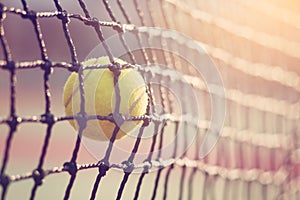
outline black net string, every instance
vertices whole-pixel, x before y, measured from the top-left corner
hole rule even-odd
[[[170,6],[168,8],[173,7],[175,10],[175,12],[172,12],[177,14],[183,11],[185,15],[189,15],[189,19],[194,18],[195,20],[195,26],[193,27],[196,27],[197,22],[202,21],[209,24],[215,25],[216,22],[217,26],[221,27],[225,26],[224,30],[228,30],[232,27],[227,27],[223,24],[221,24],[221,19],[220,21],[216,20],[217,21],[209,20],[211,19],[209,15],[208,11],[197,12],[200,14],[198,16],[197,13],[193,8],[193,5],[188,3],[184,3],[180,6],[179,4],[182,2],[174,1],[163,1],[163,3],[165,7],[165,11],[167,11],[165,15],[170,15],[170,13],[172,13],[171,9],[167,9],[166,6]],[[213,46],[208,45],[207,47],[208,51],[211,51],[212,55],[219,59],[231,67],[237,67],[242,65],[246,68],[250,69],[255,65],[264,67],[268,66],[267,68],[273,68],[261,63],[249,62],[239,58],[235,57],[231,54],[226,53],[223,51],[224,52],[220,52],[216,53],[221,49],[215,48]],[[264,199],[268,198],[272,198],[268,187],[263,186],[262,192],[263,194]],[[189,30],[193,31],[192,28],[188,29],[184,29],[184,25],[179,25],[177,24],[172,26],[174,28],[181,31],[187,31],[186,33],[190,34],[192,32],[188,32]],[[247,191],[249,194],[249,199],[254,198],[250,196],[253,186],[251,185],[256,185],[252,182],[247,182]],[[239,154],[241,158],[236,160],[243,160],[243,152],[245,152],[246,151],[242,149],[244,144],[240,143],[239,142],[238,146],[240,149]],[[224,191],[227,191],[226,187],[227,188],[232,188],[232,186],[230,186],[238,183],[232,183],[232,181],[226,179],[226,182]],[[257,157],[261,154],[262,150],[263,149],[256,148],[253,145],[253,149]],[[158,17],[157,24],[155,25],[160,25],[162,20],[163,22],[165,21],[160,19],[167,19],[165,18],[161,18],[159,14],[156,13]],[[240,168],[244,168],[242,164],[247,165],[246,162],[237,162],[236,165],[242,167]],[[266,110],[262,108],[258,108],[259,106],[252,105],[249,107],[253,108],[261,110]],[[272,166],[274,163],[274,157],[270,155],[270,161]],[[271,80],[273,81],[277,81],[281,84],[284,85],[288,82],[283,81],[278,81],[278,78],[277,80]],[[256,166],[260,166],[259,160],[254,160]],[[237,103],[240,108],[243,108],[245,105]],[[250,75],[254,75],[255,74],[251,74],[250,70],[246,72],[242,71]],[[216,179],[210,178],[212,183],[213,182],[217,182]],[[264,128],[265,133],[266,132],[271,131],[267,129],[269,128]],[[260,78],[267,79],[268,79],[267,76],[262,77],[261,75]],[[252,114],[251,110],[247,113],[252,116]],[[254,39],[254,43],[258,43],[260,42]],[[264,120],[268,119],[265,114],[264,116]],[[208,186],[212,184],[205,184],[203,185],[208,187]],[[177,20],[173,20],[173,24],[177,22]],[[235,102],[234,98],[228,98]],[[252,126],[248,127],[246,127],[250,130],[251,130]],[[232,34],[239,35],[241,33],[234,33]],[[168,27],[168,23],[164,23],[166,24],[164,25]],[[265,45],[269,48],[271,46],[269,45]],[[192,27],[194,23],[190,23]],[[246,34],[250,36],[250,32]],[[244,36],[248,39],[250,37],[246,36]],[[282,190],[278,193],[282,194]],[[276,152],[272,152],[271,155],[272,155]],[[151,9],[156,11],[158,10],[156,9]],[[259,73],[260,70],[255,71]],[[193,29],[197,31],[199,29]],[[273,113],[275,109],[272,109]],[[292,88],[296,90],[298,89],[294,88]],[[227,198],[230,199],[230,196]],[[181,16],[180,14],[177,16]],[[179,27],[183,26],[183,28]],[[154,12],[153,15],[155,16]],[[259,102],[258,104],[255,105],[259,105]],[[290,165],[286,163],[285,163],[285,164]],[[230,161],[227,162],[230,163]],[[166,18],[169,19],[171,18]],[[287,53],[289,52],[284,52]],[[222,56],[220,55],[223,54]],[[251,54],[254,55],[256,54]],[[247,65],[248,67],[245,66]],[[294,121],[295,122],[298,120]],[[231,158],[226,158],[229,159]]]
[[[46,137],[45,135],[44,145],[42,150],[37,168],[33,171],[33,178],[35,182],[31,192],[31,196],[30,199],[34,199],[35,194],[38,187],[38,186],[42,184],[43,174],[44,174],[43,169],[43,165],[47,150],[52,130],[53,125],[55,121],[54,117],[52,114],[50,109],[51,105],[49,80],[49,76],[51,73],[51,64],[48,60],[48,58],[44,40],[43,39],[40,26],[38,21],[36,18],[36,14],[33,12],[29,12],[28,7],[26,1],[22,1],[24,11],[28,13],[28,18],[32,23],[34,27],[36,33],[39,46],[41,53],[41,59],[46,63],[41,67],[44,71],[44,83],[45,105],[45,114],[42,115],[43,121],[47,124]]]
[[[80,127],[77,141],[74,149],[72,158],[70,162],[64,164],[63,169],[57,171],[67,171],[71,174],[71,178],[65,194],[65,199],[68,199],[70,194],[71,189],[76,176],[77,168],[76,163],[76,159],[80,144],[80,136],[85,125],[85,121],[76,118]],[[61,7],[58,1],[55,1],[55,4],[58,10],[57,16],[62,20],[64,32],[67,39],[71,54],[72,60],[75,64],[73,64],[76,68],[77,62],[76,53],[69,31],[67,24],[68,24],[68,16],[63,12]],[[44,177],[44,173],[41,168],[43,166],[39,163],[39,167],[32,175],[36,181],[36,183],[32,190],[31,199],[33,199],[38,185],[40,185],[41,181]],[[44,158],[47,146],[47,142],[49,141],[51,130],[51,128],[54,123],[55,119],[51,119],[53,120],[49,120],[49,127],[47,131],[47,135],[43,153],[43,156],[41,156],[41,161]],[[80,89],[81,93],[81,110],[79,115],[84,115],[84,91],[81,85]],[[38,62],[33,64],[27,63],[23,66],[29,68],[33,67],[37,67],[42,62]],[[103,42],[102,35],[98,27],[97,32],[101,41]],[[64,66],[71,66],[65,63],[58,63],[57,66],[64,67]],[[26,9],[25,12],[16,9],[16,13],[21,12],[24,16],[26,12]],[[45,88],[48,84],[47,81],[48,79],[45,74]],[[29,176],[24,176],[17,179],[19,180],[31,177]],[[48,103],[49,100],[46,97],[47,101],[47,108],[51,107]],[[58,119],[58,121],[67,119],[71,119],[67,117],[65,118]],[[82,76],[79,76],[79,82],[82,82]],[[109,151],[112,147],[111,145],[106,154],[109,155]],[[27,121],[39,121],[37,120],[27,119]],[[50,170],[46,175],[53,173]],[[27,8],[26,2],[23,2],[25,7]],[[51,115],[50,111],[48,111],[47,115]],[[80,70],[77,72],[82,75]],[[154,139],[153,146],[156,144]],[[39,28],[36,28],[37,33],[38,32]],[[49,91],[45,92],[50,96],[49,95]],[[41,42],[42,40],[40,37],[39,39]],[[160,146],[163,145],[161,141]],[[81,1],[81,7],[83,4]],[[87,13],[86,9],[84,13]],[[42,35],[39,32],[38,35]],[[43,50],[44,53],[47,50]],[[151,148],[151,152],[154,150]],[[149,160],[152,158],[149,156]],[[99,165],[100,168],[103,165]],[[39,46],[44,46],[43,44]],[[85,19],[81,19],[84,20],[88,21]],[[47,64],[45,61],[45,65]],[[40,119],[41,121],[44,119]],[[113,132],[117,132],[117,130]],[[109,52],[109,50],[106,51]],[[79,16],[74,16],[77,17]],[[70,69],[73,70],[75,69]],[[104,159],[105,160],[108,158]]]
[[[3,49],[4,54],[7,65],[9,67],[10,73],[10,99],[11,103],[10,108],[10,116],[8,121],[7,119],[7,123],[9,127],[10,128],[8,138],[7,136],[5,150],[2,162],[0,179],[3,190],[1,196],[2,199],[4,199],[9,182],[9,178],[5,173],[6,166],[9,158],[9,151],[11,144],[12,139],[18,123],[15,110],[15,68],[13,60],[12,62],[12,57],[4,32],[4,28],[3,23],[5,16],[5,14],[3,6],[1,6],[1,42]]]
[[[147,171],[156,165],[159,169],[152,185],[152,198],[156,199],[163,175],[165,171],[163,199],[167,198],[170,190],[172,173],[180,168],[182,180],[179,184],[178,197],[184,199],[187,192],[189,198],[194,197],[196,185],[198,176],[203,176],[203,188],[200,192],[203,198],[218,198],[215,185],[224,180],[223,191],[230,191],[224,193],[223,199],[237,199],[238,194],[231,190],[235,185],[247,191],[249,199],[253,199],[252,193],[259,183],[262,187],[261,191],[263,199],[271,199],[271,191],[267,186],[274,184],[282,188],[280,194],[285,197],[290,189],[283,186],[288,183],[293,189],[293,176],[297,177],[297,171],[284,180],[285,169],[293,168],[293,160],[287,159],[282,171],[266,171],[261,168],[260,160],[255,160],[253,169],[245,169],[247,161],[237,162],[234,169],[226,167],[233,157],[229,157],[227,161],[213,161],[213,156],[201,161],[196,153],[190,160],[185,154],[173,164],[166,168],[164,162],[151,155],[154,149],[160,147],[165,139],[162,134],[155,134],[147,159],[142,165],[134,165],[133,160],[141,141],[137,139],[131,154],[123,163],[108,163],[110,152],[114,147],[114,138],[108,149],[105,158],[98,163],[82,164],[76,163],[81,143],[80,137],[87,121],[92,119],[107,120],[106,116],[86,116],[84,106],[84,94],[83,85],[80,86],[81,102],[81,110],[78,115],[59,117],[54,115],[51,111],[51,97],[49,78],[53,70],[59,68],[79,72],[79,82],[83,82],[82,73],[75,46],[72,39],[72,33],[68,27],[70,20],[78,20],[89,26],[93,26],[100,42],[104,42],[105,38],[102,32],[102,27],[110,27],[118,32],[129,27],[119,22],[108,1],[103,1],[103,5],[111,18],[111,22],[101,21],[91,17],[88,6],[82,1],[77,1],[86,16],[68,13],[58,1],[54,1],[57,11],[53,12],[32,12],[26,2],[22,0],[23,9],[16,9],[2,5],[0,34],[4,60],[0,62],[1,69],[8,71],[10,75],[10,113],[9,117],[1,119],[0,125],[8,125],[9,129],[2,161],[1,172],[2,199],[5,199],[9,186],[16,182],[28,179],[33,179],[34,183],[31,193],[31,199],[35,198],[38,188],[49,175],[66,172],[70,173],[70,179],[65,192],[64,199],[69,199],[78,172],[88,169],[100,169],[91,194],[91,199],[101,198],[101,189],[100,180],[113,168],[123,169],[124,175],[119,187],[115,192],[117,200],[121,198],[130,178],[131,173],[136,169],[143,169],[136,186],[134,199],[138,199],[141,188],[146,187],[144,179],[151,174]],[[14,134],[17,134],[17,126],[24,123],[44,123],[47,127],[43,145],[37,166],[32,172],[21,175],[6,174],[6,167],[9,160],[9,153]],[[16,71],[29,69],[42,68],[44,75],[45,113],[38,117],[28,117],[18,116],[15,106]],[[32,22],[41,53],[41,59],[27,62],[15,62],[6,39],[4,25],[5,15],[14,14]],[[61,167],[50,169],[44,169],[43,165],[46,155],[53,128],[56,124],[71,119],[77,120],[80,127],[71,159]],[[39,19],[55,17],[62,21],[62,26],[71,56],[71,63],[50,61],[47,55],[47,50],[39,23]],[[154,19],[148,25],[143,16],[143,11],[137,0],[134,4],[142,26],[152,25],[159,26],[162,21],[165,28],[181,27],[180,23],[172,26],[168,19],[170,5],[179,13],[186,13],[190,8],[186,6],[187,2],[180,4],[176,1],[149,1],[146,12],[153,13],[149,16],[155,16],[159,12],[163,16],[160,22]],[[226,127],[220,143],[225,141],[236,142],[238,153],[241,158],[236,160],[243,160],[244,146],[250,146],[256,158],[266,150],[278,148],[271,142],[262,145],[254,136],[249,136],[254,131],[252,125],[248,123],[245,131],[248,136],[248,140],[232,134],[235,130],[233,121]],[[236,57],[211,45],[206,45],[208,52],[219,61],[250,76],[256,75],[261,79],[270,79],[264,75],[264,70],[252,71],[247,69],[252,66],[253,62],[246,59]],[[258,98],[254,95],[246,97],[254,100],[250,102],[240,100],[243,94],[233,89],[228,92],[229,106],[258,110],[266,113],[262,119],[266,120],[268,113],[282,114],[278,110],[260,106],[261,102],[270,99]],[[190,123],[168,119],[159,120],[150,116],[143,116],[138,119],[146,120],[151,119],[155,124],[156,132],[164,133],[164,122],[173,123],[177,126],[182,123],[186,124]],[[173,56],[164,52],[162,55],[164,64],[172,66],[185,66],[173,64],[176,60]],[[126,8],[121,1],[117,1],[127,24],[134,23],[126,12]],[[166,97],[164,89],[160,87],[159,98],[155,99],[171,106],[170,99]],[[155,59],[155,52],[147,51],[141,51],[145,62]],[[297,131],[295,131],[295,144],[288,148],[282,144],[281,148],[287,148],[291,156],[297,148]],[[205,15],[194,15],[188,19],[196,21],[206,20]],[[275,79],[274,81],[280,85],[290,86],[290,82],[285,79]],[[106,52],[113,64],[113,56],[110,52],[109,47],[103,43]],[[270,103],[272,107],[283,107],[281,102],[275,100]],[[297,123],[298,118],[292,115],[285,120],[292,123]],[[167,75],[160,77],[168,84],[173,84]],[[273,151],[269,157],[270,162],[276,162]],[[265,69],[269,69],[270,64],[259,64]],[[291,51],[279,50],[289,55],[295,55]],[[188,192],[184,189],[184,183],[189,182]],[[136,64],[134,55],[130,55],[132,64]],[[123,38],[119,38],[126,49],[127,45]],[[172,113],[172,108],[165,105],[165,109]],[[271,48],[275,48],[268,43],[262,45]],[[172,156],[176,158],[176,144]],[[262,132],[268,133],[267,124]],[[220,21],[211,22],[220,26]],[[233,30],[233,35],[242,34]],[[222,157],[219,150],[216,157]],[[254,38],[254,43],[262,42]],[[278,137],[283,139],[285,134]],[[149,85],[149,92],[153,90]],[[143,134],[142,127],[139,134]],[[175,127],[174,135],[178,131]],[[158,4],[159,9],[154,8]],[[188,32],[192,29],[184,29]],[[243,65],[245,69],[238,67]],[[210,23],[208,19],[205,23]],[[298,91],[297,87],[293,88]],[[258,66],[255,62],[254,66]]]

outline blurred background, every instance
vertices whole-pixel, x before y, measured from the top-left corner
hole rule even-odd
[[[144,22],[139,17],[135,1],[123,1],[123,5],[132,23],[138,26],[154,26],[175,30],[190,37],[203,46],[216,64],[225,85],[226,101],[226,119],[221,138],[209,156],[199,162],[208,166],[218,166],[225,170],[223,174],[199,170],[194,179],[193,192],[194,199],[279,199],[299,199],[300,149],[299,129],[300,103],[300,2],[296,0],[268,0],[264,1],[252,0],[240,1],[236,0],[222,1],[186,0],[182,1],[176,0],[142,0],[137,3],[144,15]],[[24,123],[19,126],[12,143],[10,156],[6,173],[10,175],[29,173],[37,166],[46,130],[46,124]],[[17,70],[16,97],[16,110],[18,116],[39,116],[44,113],[45,107],[43,84],[43,71],[38,68],[27,70]],[[24,19],[17,15],[8,13],[4,22],[4,30],[15,62],[41,60],[40,52],[32,24],[28,19]],[[55,123],[45,162],[45,169],[61,166],[71,157],[76,139],[76,133],[67,121]],[[71,58],[60,20],[54,17],[39,19],[40,25],[50,61],[71,63]],[[91,50],[100,42],[93,28],[85,25],[81,21],[72,19],[69,24],[70,34],[74,43],[79,61],[83,61]],[[51,112],[57,116],[64,116],[64,108],[62,102],[62,93],[64,84],[71,72],[56,67],[50,77],[51,101]],[[44,184],[37,192],[37,199],[62,199],[69,179],[67,172],[46,177]],[[97,174],[97,169],[79,171],[70,199],[88,199]],[[111,170],[101,184],[98,199],[114,199],[123,174],[117,170]],[[0,69],[0,120],[9,116],[10,101],[9,84],[10,72]],[[28,199],[34,182],[30,179],[11,184],[6,199]],[[86,6],[92,16],[102,21],[112,21],[102,1],[85,0]],[[178,197],[182,171],[182,167],[177,165],[170,178],[169,200]],[[56,10],[54,2],[27,0],[30,10],[51,12]],[[154,187],[155,173],[146,176],[141,192],[140,199],[150,199],[149,189]],[[69,13],[84,15],[77,1],[60,0],[62,7]],[[133,173],[122,199],[132,199],[139,176]],[[0,124],[0,158],[2,159],[9,128],[4,124]],[[95,159],[83,146],[79,152],[78,163],[95,163]],[[119,23],[127,23],[116,1],[108,1]],[[22,8],[21,1],[2,0],[1,3],[9,8]],[[163,181],[160,181],[156,199],[163,199]],[[105,39],[115,33],[110,27],[103,27]],[[185,179],[186,188],[181,199],[188,199],[189,182]],[[0,60],[4,60],[3,50],[1,45]],[[191,174],[193,169],[188,167],[186,174]],[[165,175],[166,171],[161,172]]]

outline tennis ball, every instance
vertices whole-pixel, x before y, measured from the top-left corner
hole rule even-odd
[[[116,104],[116,96],[114,82],[114,74],[107,68],[103,69],[89,69],[83,71],[83,79],[85,99],[85,112],[89,115],[96,115],[107,116],[114,112]],[[127,68],[129,69],[122,69],[118,79],[118,83],[120,92],[120,102],[119,113],[125,116],[139,116],[145,114],[148,101],[145,82],[143,78],[139,72],[133,69]],[[64,86],[63,100],[66,115],[69,116],[79,113],[81,100],[80,97],[78,73],[73,72],[69,77]],[[114,129],[117,124],[107,120],[88,120],[86,128],[83,131],[83,136],[96,140],[103,141],[109,140],[111,138]],[[125,121],[119,128],[116,139],[119,139],[133,131],[141,124],[141,121]],[[100,57],[87,60],[82,63],[85,66],[93,66],[110,64],[110,61],[108,57]],[[78,124],[73,120],[69,120],[70,124],[78,131]],[[126,64],[126,62],[120,59],[115,59],[116,62],[120,64]]]

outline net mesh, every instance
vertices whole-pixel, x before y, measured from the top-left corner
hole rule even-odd
[[[0,111],[1,165],[0,181],[3,199],[175,199],[300,199],[299,169],[300,157],[299,151],[300,43],[300,16],[297,12],[297,1],[242,1],[230,0],[225,3],[218,1],[175,0],[123,1],[77,1],[71,2],[55,0],[36,4],[30,1],[22,0],[19,4],[7,1],[0,4],[0,36],[2,53],[0,57],[1,99]],[[112,61],[110,67],[114,67],[113,61],[114,49],[123,48],[127,53],[121,57],[130,63],[125,66],[139,70],[146,80],[156,79],[162,85],[147,85],[149,101],[146,115],[126,119],[143,121],[143,126],[139,129],[138,136],[147,131],[153,133],[146,139],[136,137],[130,143],[120,144],[115,138],[118,131],[116,127],[109,142],[101,150],[99,158],[95,159],[84,149],[81,136],[87,121],[92,119],[107,120],[112,116],[87,116],[84,107],[84,86],[80,83],[81,111],[73,116],[64,116],[61,104],[62,84],[71,72],[79,73],[79,82],[83,83],[82,61],[95,44],[100,44],[104,53]],[[186,41],[147,27],[160,27],[175,30],[187,35],[204,47],[217,65],[225,85],[226,117],[218,142],[205,158],[200,158],[199,148],[209,127],[212,113],[210,95],[203,79],[197,74],[192,65],[172,52],[143,48],[142,42],[145,37],[147,43],[158,42],[163,50],[165,43],[172,44],[172,48],[193,56],[195,61],[201,59],[190,44]],[[192,87],[200,108],[199,121],[193,120],[195,113],[187,92]],[[130,51],[130,43],[124,35],[127,31],[133,33],[134,39],[141,48],[137,51]],[[178,111],[178,103],[170,91],[170,87],[179,88],[182,113]],[[129,153],[114,162],[119,147],[126,148]],[[69,119],[75,119],[80,127],[76,133],[68,125]],[[118,33],[118,43],[114,46],[106,41],[111,35]],[[156,151],[161,149],[173,139],[173,146],[168,152]],[[198,134],[190,145],[187,135],[196,130]],[[175,79],[176,75],[171,69],[177,70],[186,80]],[[136,157],[139,151],[145,151],[142,157]],[[165,66],[153,67],[153,63]]]

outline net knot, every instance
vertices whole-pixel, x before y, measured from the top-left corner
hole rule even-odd
[[[41,122],[44,123],[48,124],[49,125],[53,125],[56,121],[56,119],[54,115],[49,113],[47,113],[42,115],[41,116]]]
[[[68,70],[72,72],[78,72],[83,66],[82,67],[81,63],[73,63],[71,68],[70,66],[68,69]]]
[[[66,10],[61,11],[63,12],[59,12],[61,13],[57,15],[57,18],[61,20],[64,24],[68,24],[70,21],[68,14]]]
[[[86,128],[87,124],[88,116],[86,113],[84,113],[81,112],[76,115],[76,120],[78,124],[78,125],[82,130]]]
[[[118,77],[121,73],[121,69],[122,67],[120,63],[119,65],[119,63],[114,61],[112,64],[112,65],[109,66],[109,70],[114,74],[114,76]]]
[[[120,127],[126,120],[125,116],[119,113],[111,113],[109,116],[109,121],[119,126]]]
[[[120,22],[116,22],[116,25],[113,26],[113,29],[117,31],[119,33],[125,32],[124,28]]]
[[[131,162],[127,160],[128,161],[123,161],[122,163],[124,166],[123,171],[126,173],[131,173],[134,169],[134,164]]]
[[[5,188],[9,185],[10,181],[10,179],[7,175],[1,174],[0,177],[0,186],[1,184],[3,188]]]
[[[3,19],[7,16],[5,16],[5,11],[3,11],[7,8],[0,2],[0,15],[1,19]]]
[[[41,65],[41,69],[45,71],[46,74],[51,74],[53,72],[52,63],[48,60],[47,59],[43,65]]]
[[[146,116],[143,120],[143,122],[142,126],[145,127],[149,126],[150,122],[151,122],[151,118],[147,117]]]
[[[21,120],[22,119],[16,116],[13,116],[11,117],[10,118],[7,122],[7,123],[9,126],[12,132],[16,131],[16,129]]]
[[[67,162],[62,166],[64,166],[64,170],[68,172],[69,174],[73,176],[74,175],[76,174],[78,169],[77,168],[77,164],[74,162]]]
[[[42,169],[38,168],[40,169],[36,169],[32,172],[32,176],[37,186],[38,185],[42,185],[45,173],[44,175],[44,173],[43,169]]]
[[[11,71],[15,69],[15,62],[13,61],[8,61],[4,67],[4,69],[10,70]]]
[[[102,161],[99,163],[98,172],[99,170],[99,175],[102,177],[106,175],[106,173],[109,169],[109,163],[106,161]]]
[[[172,163],[169,167],[170,169],[174,169],[174,163]]]
[[[22,14],[22,18],[26,19],[35,20],[36,20],[37,16],[37,13],[36,12],[32,10],[28,10],[27,12],[26,10],[26,14]]]
[[[144,163],[143,168],[143,170],[144,168],[143,173],[149,173],[149,170],[152,166],[151,160],[150,162],[148,159],[143,162]]]
[[[84,21],[84,24],[89,26],[93,26],[94,27],[99,26],[99,20],[95,17],[91,18],[89,18],[89,20]]]

